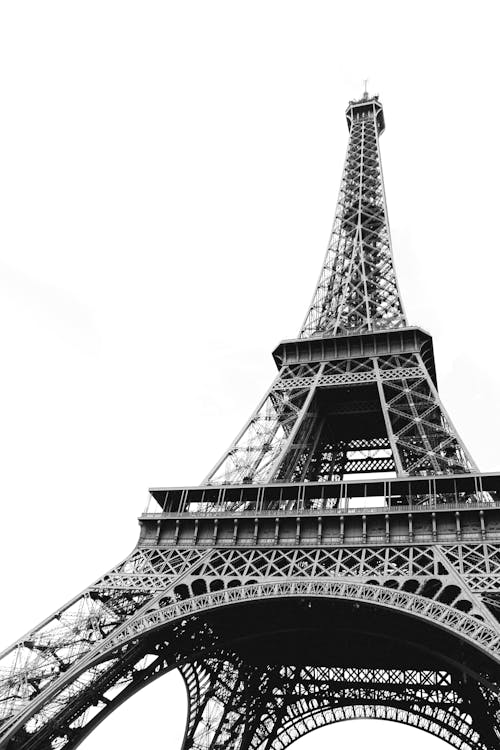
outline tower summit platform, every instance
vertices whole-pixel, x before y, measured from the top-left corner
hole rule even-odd
[[[380,103],[378,95],[372,96],[365,94],[361,99],[350,101],[346,111],[346,116],[349,129],[350,131],[354,120],[366,117],[372,118],[376,124],[378,134],[381,135],[385,129],[385,122],[382,104]]]

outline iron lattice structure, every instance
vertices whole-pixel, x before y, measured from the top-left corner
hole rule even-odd
[[[282,342],[273,353],[279,373],[254,413],[200,487],[151,489],[151,504],[140,519],[140,539],[126,559],[4,652],[0,658],[0,748],[76,748],[109,713],[148,683],[175,668],[181,670],[190,700],[184,749],[281,750],[316,727],[361,716],[407,723],[435,735],[462,750],[491,750],[500,746],[500,474],[480,474],[445,410],[438,393],[431,337],[425,331],[407,325],[394,270],[379,148],[385,118],[378,98],[366,96],[348,106],[349,143],[333,230],[318,284],[298,338]]]

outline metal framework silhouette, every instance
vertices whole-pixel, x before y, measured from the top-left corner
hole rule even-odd
[[[416,726],[463,750],[490,750],[500,747],[500,475],[480,473],[445,410],[438,393],[431,335],[407,323],[394,268],[379,147],[385,119],[380,101],[366,94],[347,108],[349,140],[333,229],[318,283],[298,338],[282,342],[273,353],[279,373],[253,414],[200,487],[151,489],[149,507],[140,519],[140,539],[128,557],[0,655],[0,749],[75,748],[118,706],[154,679],[177,667],[184,677],[189,703],[184,749],[281,750],[305,734],[324,725],[357,717],[384,719]]]

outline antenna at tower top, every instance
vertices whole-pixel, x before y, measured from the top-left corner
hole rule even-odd
[[[368,78],[363,80],[364,86],[364,90],[363,97],[364,99],[368,99],[368,95],[367,86]]]

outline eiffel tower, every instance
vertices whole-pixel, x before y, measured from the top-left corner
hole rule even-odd
[[[379,147],[385,119],[380,101],[366,93],[347,107],[349,142],[332,233],[316,290],[297,339],[282,341],[273,353],[279,373],[255,411],[201,486],[151,489],[149,507],[140,519],[139,544],[127,558],[10,647],[0,657],[0,749],[76,748],[116,707],[153,680],[176,667],[183,674],[190,708],[184,738],[184,750],[282,750],[300,737],[323,725],[360,717],[394,721],[420,728],[463,750],[500,748],[500,475],[480,473],[445,410],[438,393],[431,335],[407,323],[394,269]]]

